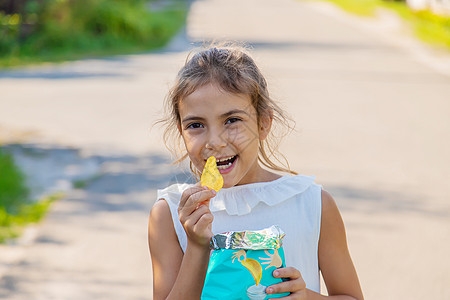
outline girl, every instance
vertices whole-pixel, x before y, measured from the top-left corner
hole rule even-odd
[[[148,238],[153,270],[153,299],[200,299],[210,254],[210,239],[215,234],[228,231],[257,230],[277,224],[287,233],[283,242],[287,267],[274,270],[273,277],[289,279],[266,289],[267,294],[290,292],[289,296],[279,299],[321,299],[325,297],[320,294],[320,270],[324,279],[330,299],[363,299],[361,288],[347,246],[344,225],[337,207],[331,195],[313,182],[314,178],[296,174],[287,167],[278,166],[271,159],[276,152],[271,142],[273,120],[288,124],[284,113],[269,96],[266,81],[253,60],[242,47],[229,46],[209,47],[191,57],[178,74],[176,82],[167,99],[170,115],[166,120],[165,142],[171,137],[178,137],[187,152],[178,161],[189,158],[191,169],[198,179],[208,157],[215,156],[224,181],[223,189],[217,192],[197,184],[175,184],[158,191],[158,200],[150,212]]]

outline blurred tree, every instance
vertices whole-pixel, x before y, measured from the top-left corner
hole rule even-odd
[[[27,2],[27,0],[0,0],[0,11],[2,11],[6,14],[11,14],[20,13],[22,8],[23,8],[25,2]]]
[[[2,12],[5,14],[15,14],[30,13],[30,10],[36,10],[37,7],[42,6],[44,0],[0,0],[0,12]]]
[[[2,61],[7,65],[31,59],[48,60],[59,60],[65,57],[80,57],[83,53],[90,55],[139,51],[156,48],[168,41],[171,36],[177,32],[184,22],[185,18],[185,6],[173,4],[166,9],[153,12],[148,9],[148,2],[153,0],[0,0],[0,66]]]

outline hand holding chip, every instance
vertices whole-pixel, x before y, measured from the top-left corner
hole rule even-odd
[[[217,166],[216,158],[214,156],[210,156],[212,157],[209,157],[204,167],[201,177],[201,186],[206,187],[213,190],[217,192],[223,187],[223,178],[218,169]],[[202,203],[199,204],[201,205],[205,205],[209,206],[209,200]]]
[[[178,209],[179,218],[187,235],[188,241],[202,247],[209,247],[211,238],[213,235],[211,228],[213,219],[213,215],[209,209],[209,202],[211,198],[215,196],[217,191],[221,189],[223,185],[223,179],[217,168],[215,157],[210,157],[205,165],[201,178],[201,182],[183,192]]]

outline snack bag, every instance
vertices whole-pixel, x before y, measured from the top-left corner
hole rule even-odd
[[[283,281],[282,279],[273,277],[273,271],[277,268],[285,267],[285,263],[284,252],[282,246],[282,239],[285,234],[278,226],[270,226],[272,227],[257,231],[228,232],[216,235],[212,238],[211,245],[214,250],[210,258],[209,264],[202,293],[201,299],[224,299],[231,300],[244,299],[261,300],[271,298],[278,298],[287,296],[290,293],[284,293],[268,295],[265,292],[266,287]]]

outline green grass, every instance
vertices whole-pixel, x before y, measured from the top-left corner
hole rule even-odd
[[[187,8],[185,2],[180,1],[164,9],[153,12],[147,7],[149,1],[137,0],[54,0],[38,1],[28,1],[35,4],[27,6],[22,14],[7,15],[0,13],[0,67],[11,67],[29,64],[48,62],[57,62],[84,58],[146,52],[163,46],[174,36],[185,23],[186,13]]]
[[[5,213],[12,214],[18,213],[19,209],[22,204],[28,202],[29,191],[25,184],[25,178],[22,172],[18,168],[15,164],[11,155],[4,153],[0,150],[0,207],[4,209]]]
[[[408,23],[413,33],[420,39],[425,42],[450,50],[450,18],[436,15],[428,11],[413,12],[407,6],[405,2],[397,1],[369,0],[322,0],[333,4],[348,12],[363,16],[375,16],[377,9],[382,8],[389,9],[395,12]]]
[[[376,0],[323,0],[334,4],[344,10],[348,12],[363,16],[374,16],[376,10],[379,6],[383,4],[382,1]]]
[[[5,241],[19,237],[26,226],[30,224],[39,222],[47,213],[50,207],[51,203],[62,198],[64,194],[53,194],[42,199],[34,203],[29,203],[21,205],[18,212],[13,214],[8,213],[5,208],[0,206],[0,243],[4,243]]]
[[[44,217],[52,202],[62,197],[62,194],[55,194],[35,202],[30,201],[29,196],[29,191],[25,184],[25,177],[15,164],[11,155],[3,153],[0,148],[0,244],[8,240],[19,236],[26,225],[40,221]]]

